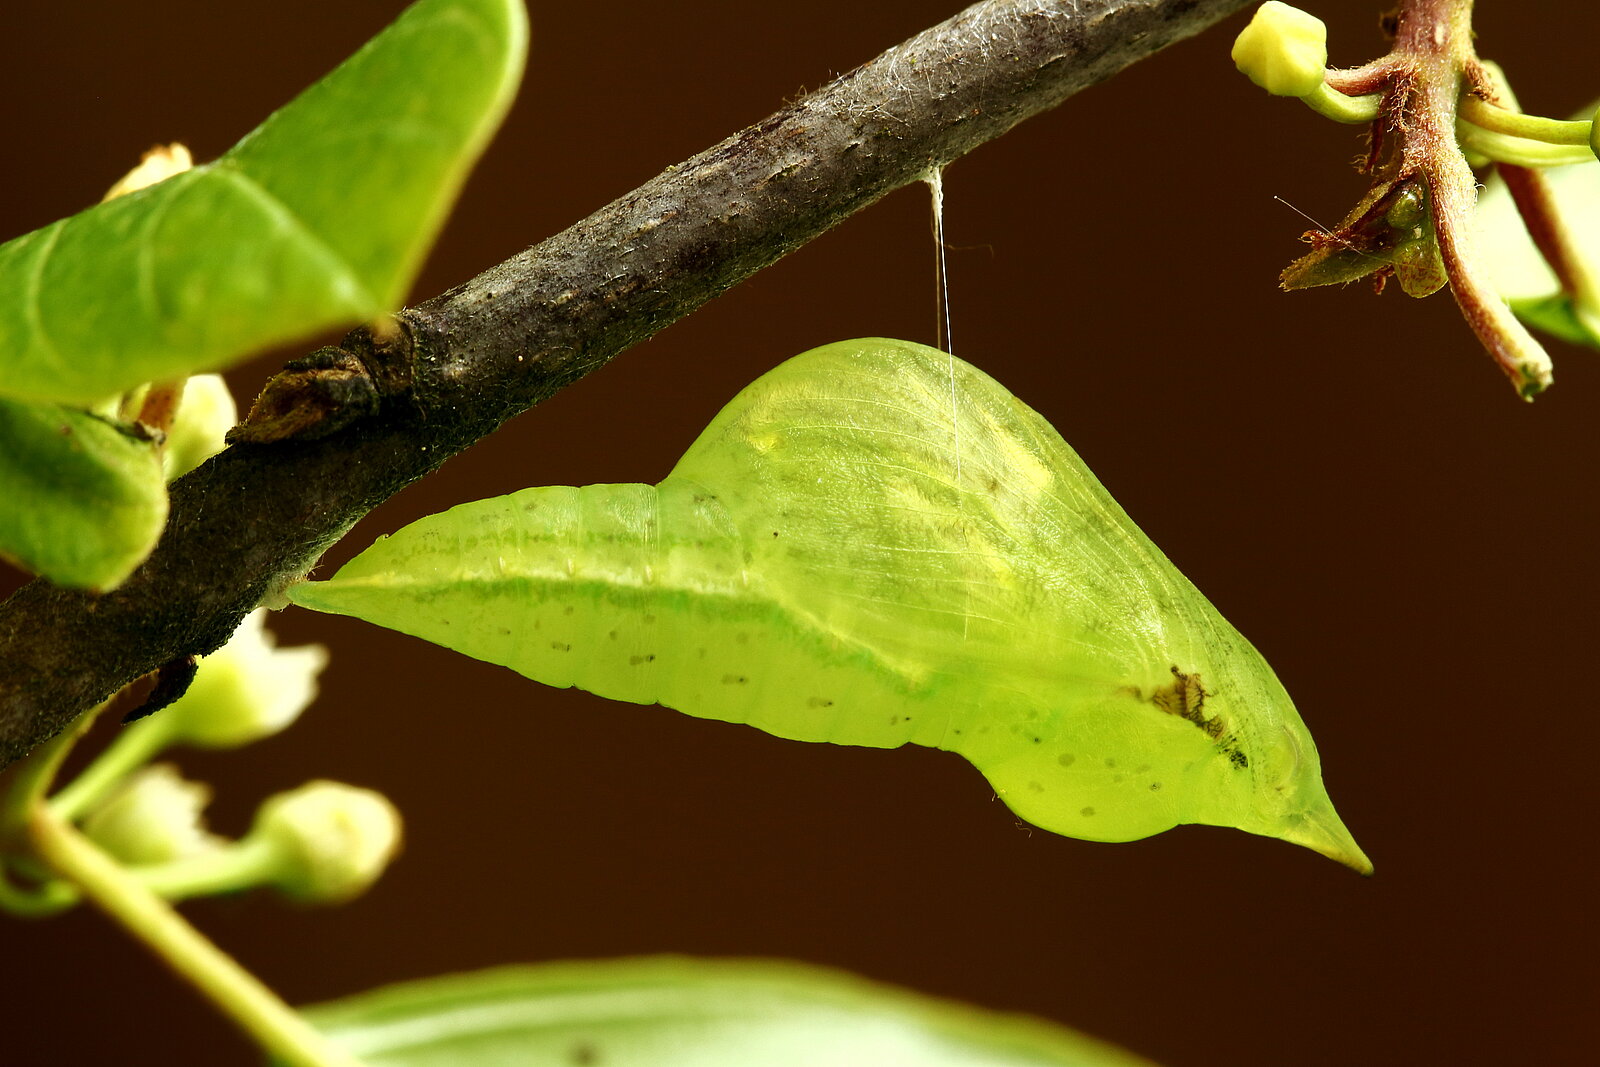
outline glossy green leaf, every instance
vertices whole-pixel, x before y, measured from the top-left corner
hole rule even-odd
[[[1147,1060],[1041,1020],[989,1012],[880,985],[839,972],[790,963],[649,958],[508,968],[398,985],[308,1010],[310,1020],[370,1067],[805,1067],[1150,1067]]]
[[[1497,175],[1490,178],[1479,197],[1477,213],[1481,254],[1497,289],[1523,321],[1571,343],[1600,347],[1600,308],[1581,316],[1569,295],[1563,293],[1557,279],[1528,234],[1504,181]],[[1600,277],[1600,161],[1548,168],[1544,171],[1557,205],[1558,212],[1591,276]]]
[[[153,548],[163,528],[167,509],[164,472],[154,444],[129,436],[98,417],[53,405],[0,401],[0,554],[62,585],[103,590],[118,585]]]
[[[223,367],[270,346],[397,309],[473,162],[499,123],[520,76],[527,38],[521,0],[420,0],[355,55],[271,117],[218,160],[100,205],[0,246],[0,396],[88,404],[145,382]]]
[[[1364,871],[1371,868],[1328,801],[1313,740],[1268,664],[1145,537],[1047,422],[979,370],[934,348],[871,338],[816,348],[771,371],[730,401],[661,484],[539,488],[465,505],[422,520],[368,548],[327,581],[297,584],[287,594],[300,605],[360,617],[511,668],[542,682],[754,726],[784,738],[883,747],[914,743],[956,752],[975,764],[1014,813],[1050,831],[1092,840],[1127,841],[1191,822],[1230,826],[1302,844]]]

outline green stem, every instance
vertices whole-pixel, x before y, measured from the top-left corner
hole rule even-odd
[[[1564,293],[1571,299],[1574,313],[1585,328],[1600,337],[1600,277],[1580,253],[1578,238],[1563,218],[1546,175],[1540,170],[1503,162],[1497,168],[1533,242],[1557,278]],[[1480,60],[1467,68],[1468,78],[1476,95],[1462,98],[1461,114],[1478,122],[1477,113],[1487,111],[1497,116],[1521,116],[1520,105],[1501,68],[1491,61]],[[1590,149],[1600,156],[1600,140],[1596,140],[1600,125],[1592,121],[1566,123],[1567,129],[1580,128],[1588,133]]]
[[[1475,151],[1491,160],[1526,167],[1562,166],[1594,161],[1596,157],[1586,138],[1580,145],[1564,143],[1559,144],[1507,135],[1489,130],[1469,122],[1462,121],[1457,123],[1457,135],[1462,147]]]
[[[157,865],[129,868],[128,873],[148,889],[168,901],[177,901],[191,897],[233,892],[265,884],[283,867],[284,860],[278,842],[262,835],[254,835],[217,849],[186,858]]]
[[[16,769],[0,801],[0,850],[5,850],[26,834],[31,812],[53,783],[61,765],[76,742],[111,701],[106,701],[85,712],[68,728],[27,757]]]
[[[57,817],[67,821],[76,821],[130,773],[145,764],[169,744],[171,716],[155,715],[146,718],[122,730],[110,744],[66,787],[51,798],[50,804]]]
[[[0,910],[21,918],[44,918],[58,914],[77,904],[80,898],[79,893],[71,886],[59,881],[49,881],[33,888],[20,887],[10,880],[4,867],[0,864]]]
[[[285,861],[276,841],[263,837],[249,837],[205,853],[160,864],[124,867],[127,875],[169,903],[196,897],[235,892],[270,883]],[[36,886],[18,885],[8,878],[4,865],[0,865],[0,910],[26,919],[53,916],[79,903],[82,895],[74,885],[58,880],[40,880]],[[36,870],[19,870],[26,880],[48,878]]]
[[[1499,172],[1533,242],[1556,276],[1564,292],[1572,299],[1574,312],[1587,329],[1593,331],[1600,323],[1600,279],[1581,251],[1581,241],[1566,223],[1556,202],[1548,180],[1542,171],[1501,164]]]
[[[0,802],[0,910],[25,918],[38,918],[60,913],[77,903],[79,895],[73,887],[57,881],[47,881],[32,887],[19,886],[12,881],[7,866],[16,861],[25,861],[29,817],[53,782],[63,761],[77,740],[105,706],[104,702],[82,716],[78,722],[42,747],[17,766]],[[36,872],[26,871],[23,876],[28,877]]]
[[[192,927],[168,905],[44,804],[34,807],[30,827],[34,849],[61,876],[80,887],[95,905],[133,934],[228,1015],[267,1051],[292,1067],[360,1067],[360,1062],[328,1041],[262,983]]]
[[[1459,106],[1459,117],[1476,126],[1491,132],[1556,145],[1572,145],[1588,148],[1593,123],[1586,120],[1557,120],[1530,115],[1500,107],[1473,96],[1465,96]]]
[[[1321,115],[1337,122],[1348,124],[1365,124],[1376,120],[1383,97],[1382,93],[1351,97],[1323,82],[1311,93],[1300,99],[1311,109]]]

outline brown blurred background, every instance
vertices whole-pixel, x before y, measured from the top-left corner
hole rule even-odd
[[[951,166],[945,177],[955,347],[1051,419],[1145,530],[1274,663],[1320,743],[1329,790],[1379,871],[1367,881],[1309,852],[1235,832],[1191,827],[1120,847],[1067,840],[1019,824],[960,759],[924,749],[887,752],[782,742],[752,730],[546,688],[394,633],[291,609],[272,623],[287,642],[323,641],[335,650],[320,703],[288,734],[231,757],[183,756],[185,769],[218,785],[215,823],[237,832],[263,794],[323,775],[385,790],[408,817],[407,853],[367,899],[337,910],[298,912],[265,897],[189,905],[194,921],[295,1002],[317,1001],[400,979],[516,961],[661,952],[789,956],[1084,1028],[1171,1065],[1593,1063],[1596,997],[1594,652],[1598,354],[1553,343],[1558,385],[1534,405],[1519,403],[1442,294],[1423,303],[1357,286],[1285,295],[1274,284],[1306,223],[1275,196],[1330,224],[1358,197],[1357,134],[1253,89],[1227,59],[1243,15],[1102,85]],[[416,288],[419,299],[472,275],[958,8],[959,0],[641,3],[539,4],[526,85]],[[454,503],[536,484],[657,480],[724,401],[779,360],[820,343],[865,334],[933,341],[932,256],[926,191],[913,187],[885,201],[575,386],[376,511],[333,555],[335,562],[405,522]],[[153,142],[180,139],[208,159],[348,53],[403,6],[397,2],[151,3],[6,4],[0,84],[8,115],[0,234],[19,234],[89,204]],[[31,924],[1,919],[0,1063],[250,1064],[253,1051],[96,914]],[[1537,0],[1481,6],[1480,49],[1505,64],[1528,109],[1563,115],[1599,94],[1600,8]],[[1336,64],[1361,63],[1381,50],[1376,0],[1317,0]],[[284,353],[230,376],[246,402]]]

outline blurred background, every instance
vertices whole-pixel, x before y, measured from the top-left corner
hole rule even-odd
[[[319,1001],[393,981],[516,961],[665,952],[792,957],[1076,1026],[1176,1067],[1446,1063],[1593,1063],[1596,953],[1594,626],[1599,354],[1553,343],[1557,385],[1533,406],[1519,402],[1442,294],[1423,302],[1360,285],[1283,295],[1275,280],[1308,223],[1275,197],[1330,225],[1360,196],[1359,134],[1251,87],[1227,58],[1243,14],[1087,92],[952,165],[944,176],[955,348],[1049,418],[1145,530],[1274,664],[1318,740],[1330,793],[1378,869],[1368,881],[1310,852],[1232,831],[1188,827],[1127,846],[1070,841],[1020,824],[961,759],[929,750],[878,751],[780,741],[753,730],[556,690],[375,627],[291,609],[271,622],[286,643],[325,642],[334,652],[319,701],[289,733],[232,756],[181,755],[184,770],[217,785],[214,825],[239,832],[263,794],[325,776],[384,790],[407,816],[407,852],[369,896],[343,909],[299,912],[265,896],[187,905],[194,921],[294,1002]],[[413,295],[423,299],[546,237],[803,92],[958,10],[958,0],[643,3],[538,5],[528,74],[517,106],[478,170]],[[658,480],[725,400],[776,362],[817,344],[865,334],[934,341],[933,256],[926,189],[904,189],[556,397],[377,510],[329,556],[330,566],[411,519],[462,501],[534,485]],[[13,236],[89,205],[153,143],[181,139],[208,160],[349,53],[402,8],[395,0],[101,3],[7,4],[0,89],[8,110],[0,235]],[[3,918],[2,1060],[9,1064],[251,1064],[253,1050],[97,914],[27,924]],[[1600,8],[1540,0],[1481,6],[1479,49],[1505,65],[1526,109],[1564,116],[1600,94],[1593,58]],[[1383,50],[1375,0],[1316,0],[1335,64],[1355,66]],[[289,352],[270,355],[229,375],[242,406]]]

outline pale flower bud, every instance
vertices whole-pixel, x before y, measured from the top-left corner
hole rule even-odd
[[[156,764],[138,770],[88,815],[83,824],[83,832],[109,855],[126,865],[151,865],[187,858],[219,847],[222,840],[206,832],[202,812],[211,797],[211,789],[203,783],[184,780],[172,764]]]
[[[1231,54],[1236,66],[1257,85],[1272,94],[1300,98],[1311,94],[1323,83],[1327,63],[1326,26],[1321,20],[1302,10],[1274,0],[1270,0],[1262,5],[1234,43]]]
[[[176,142],[166,145],[157,145],[144,153],[138,166],[127,173],[103,196],[102,201],[108,201],[150,186],[192,168],[192,155],[185,145]]]
[[[272,842],[279,863],[269,880],[289,897],[308,903],[338,903],[357,896],[371,886],[398,851],[402,832],[399,812],[381,793],[320,779],[268,799],[260,809],[250,838],[264,838]]]
[[[185,383],[175,420],[167,434],[163,454],[164,473],[167,480],[171,481],[200,465],[204,460],[221,451],[225,445],[224,434],[237,423],[238,416],[235,401],[222,377],[216,373],[191,376]]]
[[[168,718],[169,741],[210,748],[233,748],[268,736],[286,728],[315,697],[317,690],[317,676],[327,663],[327,650],[319,644],[279,649],[264,627],[266,609],[259,609],[246,616],[226,646],[203,658],[188,692],[159,714]]]

